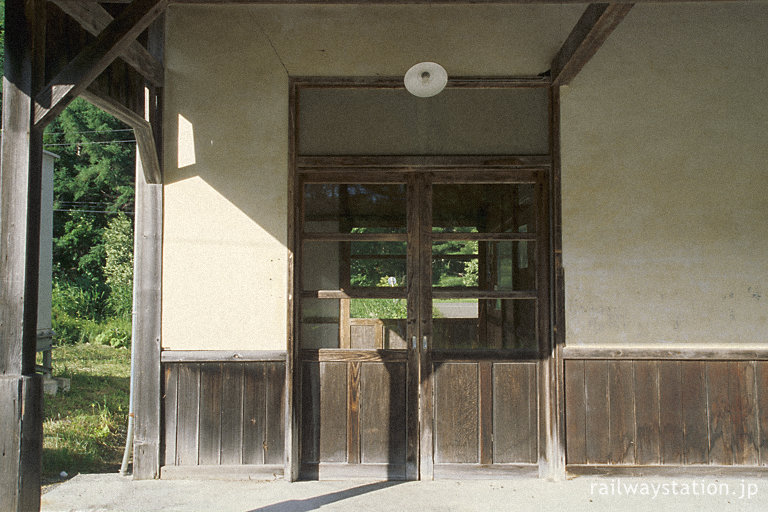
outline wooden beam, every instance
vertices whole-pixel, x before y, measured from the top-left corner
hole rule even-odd
[[[133,128],[137,143],[137,151],[141,160],[144,178],[147,183],[154,184],[162,183],[162,175],[155,138],[151,124],[141,116],[114,100],[87,88],[80,96],[101,109]]]
[[[41,129],[60,113],[75,98],[85,90],[92,81],[112,63],[149,25],[166,7],[168,0],[135,0],[102,31],[95,41],[89,45],[52,80],[35,98],[34,126]]]
[[[85,30],[93,35],[98,36],[113,20],[112,15],[97,2],[84,2],[77,0],[52,0],[60,9],[79,23]],[[148,80],[151,84],[162,87],[164,78],[164,70],[162,64],[156,59],[138,42],[134,40],[119,56]]]
[[[342,5],[357,4],[432,4],[454,5],[483,4],[523,4],[527,5],[546,4],[581,4],[585,2],[578,0],[438,0],[434,1],[426,0],[336,0],[332,1],[326,0],[170,0],[174,4],[213,4],[217,5],[232,4],[282,4],[297,5],[308,4],[312,5],[323,4],[329,5],[338,4]],[[722,0],[616,0],[615,3],[658,3],[662,4],[671,3],[714,2]],[[123,3],[129,0],[91,0],[103,3]],[[742,1],[740,0],[724,0],[728,1]]]
[[[405,5],[409,4],[454,5],[483,4],[513,4],[535,5],[558,4],[585,4],[580,0],[438,0],[434,1],[428,0],[298,0],[170,0],[170,4],[190,4],[239,5],[248,4],[315,5],[319,4],[332,5],[371,4]],[[647,3],[662,4],[704,2],[736,2],[744,0],[616,0],[612,3],[622,4]],[[86,2],[98,2],[104,4],[120,4],[127,3],[131,0],[82,0]]]
[[[17,511],[39,509],[42,447],[42,378],[35,373],[35,361],[39,260],[39,236],[42,164],[42,133],[32,127],[33,93],[42,85],[44,68],[45,32],[45,0],[5,0],[5,34],[2,120],[4,130],[0,147],[0,266],[0,510]]]
[[[553,86],[567,85],[571,81],[593,56],[631,9],[633,3],[596,3],[589,5],[580,19],[553,60],[551,68],[551,77]]]
[[[163,203],[163,187],[161,179],[157,184],[146,182],[142,168],[142,159],[137,160],[136,195],[134,301],[135,326],[134,339],[134,413],[135,417],[133,471],[134,479],[150,479],[159,477],[162,464],[160,451],[161,441],[161,338]],[[148,50],[161,60],[163,49],[163,19],[159,18],[149,29]],[[156,114],[152,112],[161,106],[161,101],[149,101],[154,95],[145,93],[145,118],[151,122]]]

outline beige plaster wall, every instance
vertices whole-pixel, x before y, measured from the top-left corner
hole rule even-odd
[[[287,299],[288,76],[400,76],[414,63],[432,59],[442,64],[451,76],[534,75],[547,70],[551,59],[582,12],[582,6],[505,6],[501,5],[453,6],[406,5],[402,6],[211,6],[171,5],[166,18],[165,161],[163,265],[163,320],[162,343],[165,349],[214,349],[249,350],[286,348]]]
[[[764,343],[768,341],[768,143],[768,40],[765,36],[768,3],[734,4],[636,5],[604,46],[562,95],[562,152],[563,256],[565,264],[567,344],[664,343]]]
[[[286,230],[288,143],[285,126],[288,118],[288,78],[268,41],[247,17],[237,15],[196,17],[193,9],[173,8],[168,11],[168,29],[165,119],[165,161],[163,265],[163,348],[173,349],[284,349],[286,343],[287,237]]]

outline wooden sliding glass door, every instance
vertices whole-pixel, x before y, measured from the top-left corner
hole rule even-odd
[[[539,366],[546,355],[548,333],[545,168],[456,170],[414,167],[378,170],[366,169],[304,169],[298,175],[299,214],[297,218],[297,307],[301,410],[301,473],[304,478],[363,476],[373,478],[410,479],[449,476],[464,472],[495,474],[502,471],[535,471],[542,452],[540,448]]]
[[[547,353],[548,326],[547,299],[547,245],[545,172],[536,170],[488,171],[434,173],[426,175],[421,216],[420,257],[421,295],[420,324],[422,340],[420,359],[422,376],[421,401],[421,477],[456,478],[466,475],[502,476],[511,472],[537,474],[540,457],[539,368]]]

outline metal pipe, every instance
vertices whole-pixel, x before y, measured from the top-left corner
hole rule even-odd
[[[135,339],[137,312],[137,299],[138,291],[135,285],[135,278],[137,271],[137,264],[136,257],[138,242],[138,236],[136,232],[136,224],[134,220],[133,275],[131,337],[131,358],[129,402],[129,411],[126,442],[120,471],[120,475],[124,476],[128,474],[128,464],[133,446],[134,422],[134,396],[135,364]],[[136,175],[138,179],[143,176],[139,154],[136,152],[137,164]]]

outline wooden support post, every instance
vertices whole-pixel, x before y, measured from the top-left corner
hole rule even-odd
[[[162,462],[160,458],[161,396],[161,302],[163,193],[162,176],[159,183],[147,183],[142,165],[142,158],[137,158],[136,191],[135,257],[137,273],[134,277],[134,303],[136,308],[134,370],[134,401],[135,417],[133,479],[147,479],[158,478]],[[161,93],[151,93],[148,89],[145,93],[145,114],[156,135],[161,131],[159,125],[161,102],[157,100]],[[161,17],[150,27],[149,50],[162,57],[163,21]]]
[[[553,60],[551,68],[551,78],[553,86],[567,85],[588,62],[631,9],[634,4],[628,3],[596,3],[590,4],[574,28]]]
[[[550,287],[549,302],[551,323],[549,361],[550,382],[549,403],[551,418],[550,444],[547,456],[549,463],[548,478],[556,481],[565,479],[566,443],[564,396],[564,382],[565,378],[562,351],[565,341],[564,289],[562,255],[561,171],[560,148],[560,88],[554,85],[550,90],[550,136],[552,163],[548,186],[549,192],[549,235],[550,257],[548,268]]]
[[[45,37],[45,2],[41,0],[5,0],[5,65],[3,83],[3,135],[0,150],[0,278],[0,511],[39,510],[42,443],[42,380],[35,372],[36,335],[39,259],[39,237],[42,161],[42,131],[33,129],[33,95],[43,82]]]

